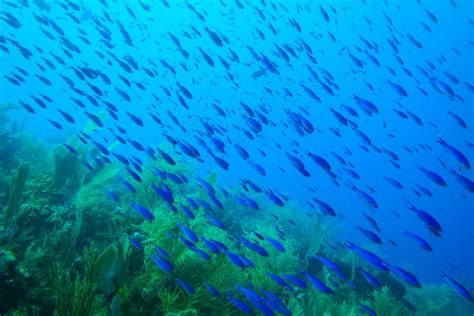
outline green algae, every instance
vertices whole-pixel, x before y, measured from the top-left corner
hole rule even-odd
[[[95,290],[96,288],[93,281],[93,277],[95,270],[95,257],[93,244],[89,249],[84,249],[82,257],[84,268],[83,274],[76,274],[74,279],[69,270],[56,266],[55,275],[55,286],[56,306],[55,315],[60,316],[78,316],[91,315],[93,305],[95,297]]]
[[[29,170],[29,164],[21,164],[18,169],[16,175],[13,180],[11,186],[10,192],[10,196],[8,202],[7,207],[4,214],[4,219],[7,225],[12,222],[18,213],[23,200],[23,193]]]

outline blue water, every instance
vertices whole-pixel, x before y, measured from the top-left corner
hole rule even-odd
[[[218,187],[243,189],[241,180],[246,179],[288,198],[288,218],[300,223],[310,219],[305,213],[322,213],[313,201],[315,197],[331,205],[337,217],[324,216],[337,230],[337,241],[365,245],[393,265],[403,267],[417,276],[422,283],[446,283],[438,274],[442,271],[471,289],[474,283],[474,238],[473,193],[462,186],[443,165],[474,181],[474,172],[466,168],[438,143],[438,136],[463,153],[470,162],[474,162],[473,51],[473,1],[402,1],[398,3],[375,1],[242,1],[242,8],[232,1],[171,1],[168,8],[160,1],[149,1],[149,12],[134,0],[126,4],[136,17],[131,17],[123,1],[108,1],[107,7],[99,1],[82,1],[77,12],[65,2],[66,9],[55,2],[47,12],[31,2],[28,7],[15,2],[4,3],[2,9],[21,21],[21,27],[15,28],[3,21],[9,17],[2,13],[1,32],[3,41],[0,104],[25,102],[34,108],[35,115],[21,109],[7,111],[27,132],[31,132],[52,146],[63,143],[81,131],[88,121],[85,111],[99,116],[106,127],[91,133],[94,140],[105,145],[113,144],[117,126],[126,130],[125,139],[135,140],[154,149],[165,143],[164,149],[204,178],[212,171],[218,172]],[[81,51],[67,58],[59,35],[52,27],[39,24],[32,14],[44,16],[55,22]],[[442,226],[441,238],[435,237],[408,207],[410,203],[434,216]],[[370,214],[379,224],[382,245],[374,245],[356,229],[356,224],[372,230],[362,213]],[[200,151],[202,162],[185,155],[166,141],[164,134],[193,145]],[[252,131],[246,123],[247,114],[241,102],[268,119],[260,132]],[[288,115],[289,111],[299,113],[311,122],[316,131],[300,135]],[[89,67],[106,75],[111,81],[110,86],[99,78],[81,80],[73,72],[73,67]],[[234,144],[241,144],[249,153],[252,161],[264,167],[266,175],[262,176],[235,151]],[[119,144],[112,152],[129,157],[149,158],[128,144]],[[414,241],[403,234],[403,229],[419,235],[433,247],[432,253],[420,249]],[[368,115],[355,103],[354,94],[377,105],[378,113]],[[60,75],[69,77],[77,87],[99,101],[97,107],[73,91]],[[225,143],[225,154],[218,152],[202,122],[207,122],[216,129],[214,136]],[[140,68],[128,74],[110,54],[123,61],[126,55],[132,56]],[[349,187],[351,183],[377,200],[378,208],[372,209]],[[325,158],[331,166],[333,178],[306,155],[308,151]],[[419,170],[420,166],[435,172],[447,181],[447,186],[436,185]],[[220,168],[197,138],[205,140],[213,154],[228,161],[230,170]],[[300,158],[311,177],[304,177],[290,162],[287,153]],[[17,86],[4,77],[19,73],[16,66],[30,74]],[[54,99],[45,110],[29,97],[44,94]],[[110,102],[118,108],[118,121],[111,118],[103,101]],[[12,38],[32,52],[28,61],[12,43]],[[120,21],[132,39],[133,46],[126,44],[116,21]],[[177,37],[190,58],[185,59],[167,33]],[[393,109],[414,114],[423,121],[420,126],[410,117],[403,119]],[[205,30],[206,26],[224,41],[222,48],[216,45]],[[353,123],[345,126],[332,115],[331,107]],[[382,150],[389,150],[399,156],[398,169]],[[106,46],[99,30],[110,30],[110,49]],[[75,124],[68,123],[56,109],[61,109],[75,118]],[[418,184],[428,188],[433,195],[414,194]],[[199,49],[205,51],[215,62],[214,68],[206,63]],[[395,178],[404,186],[397,190],[383,176]],[[388,81],[398,84],[406,90],[408,96],[401,96]],[[143,119],[144,127],[135,125],[126,112]],[[314,71],[322,82],[330,87],[334,95],[329,94],[308,69]],[[176,82],[188,88],[193,99],[185,98]],[[467,128],[462,128],[448,112],[454,113],[465,121]],[[96,96],[86,83],[98,86],[105,96]],[[275,73],[261,60],[264,54],[280,74]],[[132,101],[125,101],[116,91],[116,87],[128,93]],[[361,179],[353,179],[344,171],[344,167],[354,170]],[[311,98],[301,86],[310,88],[322,101]],[[346,105],[357,111],[358,117],[351,116],[341,105]],[[71,97],[82,100],[87,108],[80,108],[71,101]],[[46,85],[36,78],[35,73],[48,78],[52,84]],[[357,129],[370,138],[370,145],[357,135]],[[217,114],[213,104],[226,111],[226,118]],[[161,58],[175,69],[176,75],[162,65]],[[343,166],[332,153],[342,156],[349,165]],[[40,29],[49,31],[57,40],[49,40]],[[64,128],[58,131],[47,119],[56,121]],[[150,112],[158,116],[164,125],[153,122]],[[154,79],[145,73],[142,67],[155,71]],[[50,70],[42,58],[50,60],[56,67]],[[119,74],[132,82],[129,89],[120,78]],[[181,95],[190,109],[180,104],[176,95]],[[277,45],[286,52],[289,62],[278,52]],[[66,65],[59,64],[50,53],[61,57]],[[240,62],[232,60],[230,49],[237,54]],[[359,67],[348,54],[355,56],[363,64]],[[295,20],[301,28],[300,33],[289,21]],[[219,58],[227,60],[230,68],[226,70]],[[324,19],[320,6],[328,13],[329,21]],[[139,89],[133,82],[144,84],[146,91]],[[423,46],[419,48],[410,40],[411,36]],[[189,5],[205,18],[202,22]],[[79,18],[76,24],[65,12]],[[170,118],[170,112],[178,119],[180,126]],[[90,44],[79,39],[81,31]],[[454,91],[452,96],[443,85],[447,85]],[[312,54],[305,48],[302,41],[311,47]],[[379,66],[371,60],[367,53],[375,57]],[[425,11],[435,14],[437,23]],[[395,43],[397,53],[388,42]],[[171,91],[167,96],[162,87]],[[273,35],[270,25],[278,32]],[[258,54],[254,57],[249,46]],[[245,131],[255,138],[250,140]]]

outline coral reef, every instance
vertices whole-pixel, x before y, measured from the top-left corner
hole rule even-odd
[[[0,229],[1,242],[0,251],[0,301],[8,303],[0,306],[0,313],[11,315],[239,315],[239,310],[224,296],[231,295],[244,302],[247,298],[235,288],[252,286],[258,294],[268,293],[277,296],[292,315],[364,315],[360,303],[370,307],[379,315],[458,315],[472,313],[472,306],[460,300],[446,285],[429,285],[419,289],[409,289],[387,272],[373,272],[383,286],[378,290],[362,277],[357,268],[371,269],[357,255],[335,242],[337,230],[331,219],[320,214],[302,214],[297,206],[290,203],[277,209],[260,195],[247,192],[247,196],[259,205],[259,211],[243,206],[235,199],[225,198],[224,193],[216,192],[215,197],[221,201],[223,210],[211,211],[202,206],[191,210],[192,216],[177,208],[188,204],[186,198],[214,205],[204,186],[186,182],[178,183],[169,176],[160,179],[174,194],[174,209],[148,185],[156,182],[158,172],[183,175],[181,179],[194,177],[191,164],[169,165],[162,161],[143,163],[142,182],[136,181],[116,163],[98,163],[91,171],[80,163],[88,157],[102,158],[96,148],[90,149],[75,143],[79,153],[73,154],[59,146],[50,151],[37,151],[43,156],[32,160],[31,150],[45,147],[25,135],[2,132],[0,138],[5,137],[18,144],[2,144],[15,149],[14,160],[0,159],[2,179],[11,179],[11,185],[6,181],[0,182],[4,195],[0,200],[4,209]],[[270,277],[269,273],[278,276],[290,275],[301,276],[302,268],[331,287],[333,294],[322,293],[308,282],[308,289],[292,285],[283,286]],[[241,268],[232,263],[224,252],[211,253],[203,240],[214,240],[227,245],[229,251],[244,257],[253,264],[253,268]],[[166,251],[173,266],[170,274],[160,270],[153,259],[159,249]],[[195,250],[185,245],[180,225],[186,226],[196,234]],[[313,257],[318,254],[337,263],[347,281]],[[132,200],[150,210],[154,217],[152,221],[143,218],[128,204]],[[265,247],[268,257],[244,246],[243,239]],[[184,280],[193,286],[195,293],[190,295],[175,279]],[[218,185],[217,172],[211,172],[205,179],[211,186]],[[278,240],[285,251],[278,250],[259,235]],[[119,182],[132,182],[137,191],[133,194]],[[219,299],[205,287],[211,285],[223,296]],[[240,191],[230,189],[227,195],[238,196]],[[218,218],[221,224],[213,224],[211,218]]]

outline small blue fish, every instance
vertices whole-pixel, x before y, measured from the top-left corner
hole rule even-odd
[[[207,218],[211,224],[217,227],[222,229],[226,229],[225,225],[221,222],[215,218],[209,215],[208,214]]]
[[[61,124],[56,121],[49,119],[48,120],[51,124],[52,125],[57,129],[59,130],[63,130],[63,128]]]
[[[322,212],[324,215],[335,216],[336,216],[336,213],[332,207],[327,203],[323,201],[316,198],[313,198],[313,201],[315,201],[319,208]]]
[[[373,309],[368,306],[363,304],[359,304],[359,307],[365,312],[369,315],[372,316],[377,316],[377,314]]]
[[[373,114],[377,114],[380,112],[379,111],[376,105],[370,101],[366,99],[360,97],[356,95],[353,95],[353,98],[359,106],[364,112],[370,116]]]
[[[300,272],[312,283],[315,288],[323,293],[328,294],[334,294],[336,293],[320,280],[309,273],[303,270]]]
[[[224,252],[234,265],[241,268],[245,268],[247,266],[242,262],[241,257],[231,252],[227,251]]]
[[[253,303],[254,302],[259,301],[261,300],[260,295],[253,289],[255,288],[253,284],[249,282],[248,283],[249,288],[238,285],[235,285],[235,289],[241,292],[249,301]]]
[[[462,164],[465,168],[470,169],[470,163],[466,156],[460,151],[456,148],[450,145],[444,140],[440,137],[439,136],[438,141],[438,142],[457,160]]]
[[[194,251],[195,248],[196,250],[196,245],[191,241],[182,236],[177,237],[180,239],[187,248],[193,251]]]
[[[195,294],[195,290],[194,289],[191,285],[184,281],[178,278],[175,278],[176,282],[188,293],[191,294]]]
[[[209,240],[204,237],[201,237],[201,240],[210,251],[216,254],[220,254],[221,252],[219,247],[213,242]]]
[[[439,233],[441,233],[442,229],[440,224],[433,216],[426,212],[422,210],[417,208],[411,204],[409,204],[408,208],[414,212],[430,229]]]
[[[342,274],[341,270],[339,266],[339,265],[334,262],[319,255],[312,256],[312,257],[318,260],[330,269],[335,272],[339,274]]]
[[[403,97],[407,97],[408,95],[408,93],[406,91],[401,85],[397,84],[390,80],[387,81],[387,82],[397,93],[399,95]]]
[[[192,208],[197,209],[199,208],[199,205],[191,198],[187,196],[185,196],[185,198],[188,203]]]
[[[423,249],[430,252],[432,251],[432,247],[430,245],[426,240],[415,234],[404,230],[403,233],[404,234],[414,241]]]
[[[461,117],[454,113],[450,111],[448,113],[454,118],[459,126],[463,128],[467,128],[467,124],[466,123]]]
[[[349,186],[352,190],[356,192],[360,199],[361,199],[369,206],[374,209],[378,208],[378,204],[374,198],[366,192],[359,189],[353,185],[351,184],[349,184]]]
[[[365,237],[366,237],[373,242],[377,244],[382,244],[382,241],[378,235],[371,231],[367,229],[361,227],[357,225],[356,228],[358,230],[363,233]]]
[[[143,120],[141,119],[137,116],[131,113],[127,112],[126,111],[126,115],[128,115],[133,122],[140,127],[143,127],[144,125]]]
[[[220,249],[223,251],[227,251],[228,249],[228,247],[226,245],[219,241],[214,239],[210,239],[210,241],[214,244]]]
[[[253,162],[249,162],[249,163],[252,167],[253,168],[261,175],[263,176],[267,176],[265,175],[267,174],[265,170],[260,164]]]
[[[371,274],[362,268],[363,267],[358,266],[358,269],[362,274],[365,280],[372,285],[377,288],[381,288],[381,283]]]
[[[218,298],[221,298],[221,295],[218,290],[211,285],[210,285],[208,281],[205,281],[204,283],[209,292],[213,295]]]
[[[168,261],[157,254],[155,254],[151,256],[151,258],[156,265],[157,265],[159,269],[166,273],[170,273],[174,268],[172,264]]]
[[[73,147],[72,146],[67,144],[63,144],[68,151],[73,154],[77,154],[77,150]]]
[[[268,198],[275,204],[278,206],[283,207],[284,205],[283,201],[270,190],[266,190],[265,193]]]
[[[389,270],[402,280],[408,284],[414,287],[419,288],[421,287],[421,283],[419,281],[414,275],[407,271],[401,268],[387,264]]]
[[[137,211],[140,215],[146,219],[150,220],[154,220],[155,218],[155,217],[151,211],[145,207],[142,206],[134,202],[130,202],[129,205]]]
[[[36,112],[33,107],[28,104],[25,103],[20,101],[20,104],[23,106],[26,111],[32,114],[35,114]]]
[[[348,248],[352,250],[358,255],[365,261],[370,264],[376,267],[385,271],[389,271],[387,265],[385,261],[375,254],[367,250],[362,248],[351,242],[347,242],[346,245]]]
[[[251,260],[246,257],[245,257],[241,255],[238,256],[240,260],[244,265],[247,268],[254,268],[255,266]]]
[[[176,163],[172,157],[165,152],[160,149],[158,149],[158,154],[159,152],[161,156],[168,164],[172,165],[176,165]]]
[[[136,193],[137,192],[135,187],[130,183],[126,180],[122,178],[120,178],[120,180],[127,189],[128,190],[133,193]]]
[[[324,158],[308,151],[308,152],[305,153],[320,167],[324,170],[327,171],[331,171],[331,167],[327,160]]]
[[[287,274],[285,274],[284,277],[296,286],[302,288],[307,288],[307,286],[306,282],[299,278],[293,275]]]
[[[474,181],[464,176],[452,169],[449,169],[450,173],[455,177],[458,183],[462,185],[465,189],[472,193],[474,193]]]
[[[253,251],[264,257],[269,257],[269,254],[264,248],[257,244],[249,241],[249,240],[242,236],[239,236],[239,240],[248,248]]]
[[[133,246],[137,249],[142,250],[144,249],[142,245],[136,240],[130,237],[128,238],[130,242],[132,245]]]
[[[443,277],[453,289],[456,292],[461,296],[465,298],[471,302],[474,302],[474,299],[472,295],[468,290],[468,289],[455,280],[448,276],[443,272],[440,272],[441,277]]]
[[[267,241],[271,243],[277,250],[283,253],[285,252],[285,249],[283,245],[278,241],[274,239],[267,236],[266,237]]]
[[[265,274],[275,281],[278,284],[285,287],[288,286],[287,282],[282,278],[274,274],[267,272],[265,272]]]
[[[242,301],[233,297],[229,296],[226,298],[235,306],[241,311],[246,314],[251,315],[252,313],[252,309],[246,304]]]
[[[198,255],[203,259],[209,261],[211,260],[211,257],[204,251],[196,247],[192,248],[191,250]]]
[[[425,176],[429,178],[431,181],[440,186],[445,187],[447,186],[447,184],[445,180],[438,174],[433,171],[427,169],[421,166],[418,169],[425,174]]]
[[[111,191],[106,191],[106,195],[113,201],[115,202],[119,202],[119,196],[115,193]]]
[[[181,205],[181,209],[182,211],[185,215],[187,217],[190,219],[195,219],[195,216],[193,212],[187,207],[183,205]]]
[[[403,185],[397,180],[391,177],[385,176],[383,176],[386,181],[394,187],[398,189],[403,189]]]
[[[164,249],[156,245],[155,244],[154,248],[157,253],[158,254],[162,257],[168,257],[170,256],[168,252]]]
[[[174,202],[174,197],[173,193],[166,184],[162,183],[158,187],[156,184],[152,183],[151,182],[150,186],[156,193],[159,196],[163,199],[170,204],[173,204]]]
[[[184,234],[191,240],[194,242],[198,242],[199,240],[197,236],[192,230],[185,226],[179,223],[177,225],[183,233]]]
[[[91,120],[99,127],[104,127],[104,126],[101,120],[95,115],[91,113],[87,112],[85,112],[86,116]]]

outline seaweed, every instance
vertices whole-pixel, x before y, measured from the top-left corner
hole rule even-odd
[[[76,273],[74,281],[69,269],[64,270],[59,264],[55,265],[53,272],[55,280],[55,284],[56,306],[55,315],[62,316],[62,315],[75,316],[84,316],[91,315],[95,294],[96,287],[93,281],[93,277],[95,270],[95,256],[93,244],[88,249],[84,249],[82,257],[84,268],[83,274]]]
[[[11,186],[10,193],[10,197],[4,215],[4,219],[7,226],[11,224],[11,223],[17,215],[21,205],[22,201],[24,187],[28,176],[29,168],[29,164],[21,164],[18,169],[16,175],[13,180]]]
[[[373,301],[366,304],[370,306],[376,311],[377,315],[384,316],[401,316],[410,314],[409,310],[397,301],[391,292],[390,287],[384,286],[379,290],[373,291]]]

